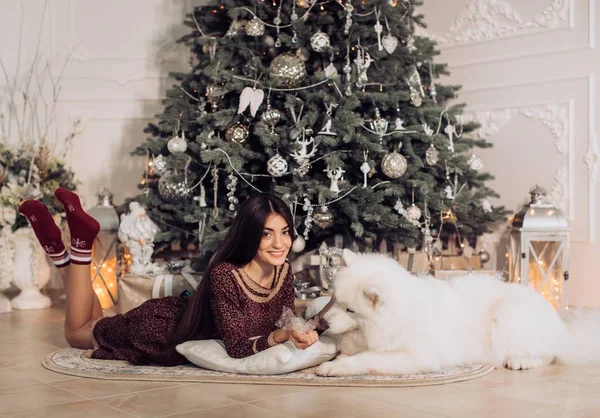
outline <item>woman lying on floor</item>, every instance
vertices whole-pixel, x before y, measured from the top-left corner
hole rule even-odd
[[[123,315],[105,317],[92,286],[90,271],[92,244],[99,230],[99,223],[83,211],[77,195],[60,187],[54,194],[64,206],[71,235],[71,250],[69,255],[62,242],[61,233],[47,209],[41,202],[33,200],[24,201],[18,209],[29,221],[41,245],[59,270],[66,290],[65,338],[73,348],[90,349],[92,358],[102,359],[125,360],[136,365],[151,365],[172,366],[185,363],[186,359],[175,350],[178,344],[191,340],[210,339],[222,339],[229,355],[235,358],[246,357],[290,339],[298,349],[305,349],[319,340],[316,331],[301,333],[276,328],[275,324],[282,314],[283,306],[294,310],[293,272],[286,259],[293,240],[293,222],[289,208],[280,198],[270,195],[256,195],[249,198],[241,207],[220,247],[210,261],[204,277],[193,296],[152,299]]]

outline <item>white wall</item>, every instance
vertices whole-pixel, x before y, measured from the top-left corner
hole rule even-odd
[[[506,0],[427,0],[422,10],[429,25],[425,33],[437,38],[442,50],[441,61],[449,63],[452,74],[448,81],[465,86],[459,94],[459,101],[468,103],[468,112],[482,124],[481,135],[494,143],[494,148],[480,153],[488,170],[496,176],[493,186],[502,196],[500,202],[513,211],[527,198],[529,187],[537,183],[545,185],[568,217],[573,230],[571,235],[569,301],[573,305],[600,306],[600,281],[596,270],[597,256],[600,252],[598,240],[598,217],[600,210],[598,199],[598,146],[595,123],[600,115],[596,100],[600,92],[596,79],[600,72],[600,57],[595,47],[599,40],[595,27],[599,17],[594,0]]]
[[[114,192],[116,204],[137,192],[136,185],[141,180],[146,158],[132,157],[128,154],[146,138],[142,128],[162,109],[161,100],[172,81],[167,78],[168,70],[186,70],[188,53],[184,46],[173,44],[178,37],[188,32],[182,24],[186,11],[191,10],[191,0],[48,0],[42,27],[41,55],[53,65],[55,75],[59,71],[68,53],[74,50],[61,81],[62,89],[58,104],[56,129],[52,129],[52,139],[56,139],[58,151],[74,120],[82,119],[82,134],[74,140],[67,158],[81,183],[80,191],[89,206],[96,202],[95,193],[106,186]],[[21,70],[28,65],[33,57],[45,0],[0,0],[0,54],[10,73],[14,75],[19,48],[18,39],[19,27],[23,18],[23,44],[21,50]]]
[[[492,186],[503,196],[499,202],[514,210],[526,199],[529,187],[537,183],[545,185],[568,216],[572,225],[570,304],[600,306],[600,283],[595,272],[595,256],[600,253],[597,222],[599,213],[597,172],[598,148],[595,123],[600,111],[595,104],[600,91],[595,79],[600,69],[600,58],[594,49],[599,40],[594,28],[599,16],[592,0],[426,0],[423,9],[429,26],[425,33],[438,39],[442,51],[441,62],[449,62],[452,75],[448,81],[464,85],[458,99],[467,103],[470,114],[484,125],[480,133],[496,145],[493,149],[480,153],[488,170],[497,176]],[[117,204],[133,193],[144,167],[144,158],[131,158],[128,153],[145,138],[142,129],[162,107],[160,101],[171,82],[165,77],[170,68],[186,69],[187,50],[172,44],[186,30],[181,23],[186,11],[199,0],[49,0],[42,47],[55,63],[60,63],[67,51],[78,45],[62,80],[63,89],[59,105],[58,138],[62,138],[72,120],[81,117],[84,122],[83,133],[74,143],[68,158],[82,184],[81,193],[91,203],[97,190],[106,185],[114,191]],[[43,0],[0,0],[0,57],[7,63],[14,63],[18,52],[17,39],[23,3],[25,17],[23,55],[34,48]]]

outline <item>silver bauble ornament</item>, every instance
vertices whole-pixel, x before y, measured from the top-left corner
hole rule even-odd
[[[337,69],[333,63],[330,63],[324,70],[326,77],[330,79],[335,78],[337,78],[339,74],[338,73]]]
[[[328,208],[327,206],[321,206],[313,215],[313,219],[316,224],[322,229],[324,229],[333,224],[335,218],[332,212]]]
[[[167,163],[163,155],[159,155],[155,157],[154,157],[152,161],[152,169],[155,174],[159,175],[163,175],[166,171],[167,167]]]
[[[185,139],[185,133],[182,133],[182,136],[176,136],[170,139],[167,144],[167,147],[170,152],[174,154],[177,153],[182,153],[186,151],[187,149],[187,143]]]
[[[301,236],[298,236],[294,241],[291,248],[293,253],[298,253],[302,252],[305,248],[306,247],[306,243],[305,239]]]
[[[285,53],[274,58],[269,68],[269,76],[272,82],[277,85],[292,86],[298,83],[306,78],[306,71],[304,63],[299,57],[289,53]]]
[[[266,125],[272,128],[274,128],[277,124],[281,120],[282,116],[281,112],[277,109],[273,108],[269,105],[268,104],[267,108],[261,117],[261,121]]]
[[[247,138],[249,136],[249,132],[247,127],[238,122],[228,128],[226,132],[225,136],[227,140],[239,143],[243,143]]]
[[[159,193],[164,200],[171,203],[178,203],[186,201],[191,195],[191,191],[188,186],[184,176],[182,174],[174,173],[170,173],[162,176],[158,182],[158,189]]]
[[[426,155],[426,162],[431,166],[433,166],[437,164],[439,160],[439,152],[432,143],[428,149],[427,148]]]
[[[415,222],[420,220],[422,214],[420,209],[413,203],[412,205],[408,207],[406,211],[407,213],[406,215],[408,219]]]
[[[395,50],[397,47],[399,42],[397,38],[389,34],[388,34],[382,37],[382,45],[386,52],[391,55]]]
[[[479,157],[474,154],[473,154],[468,161],[470,168],[475,171],[479,172],[483,170],[483,161]]]
[[[411,86],[410,89],[410,99],[412,104],[416,107],[420,107],[423,103],[422,98],[418,90]]]
[[[323,52],[330,48],[330,40],[329,36],[325,33],[321,31],[317,31],[310,39],[310,43],[313,50],[317,52]]]
[[[288,163],[280,154],[276,154],[268,160],[267,165],[267,170],[270,175],[274,177],[280,177],[286,174],[288,169]]]
[[[256,17],[251,20],[247,22],[245,26],[246,35],[258,37],[263,35],[265,31],[265,26],[263,22],[257,18]]]
[[[381,166],[383,174],[390,178],[395,179],[401,177],[407,170],[407,161],[404,156],[396,152],[391,153],[386,155],[382,158]]]
[[[481,262],[484,263],[488,262],[490,259],[490,255],[486,250],[482,249],[481,249],[478,254]]]

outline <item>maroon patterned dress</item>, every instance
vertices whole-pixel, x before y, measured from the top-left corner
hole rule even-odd
[[[284,306],[294,310],[294,300],[293,275],[289,262],[275,269],[275,276],[271,290],[256,284],[239,266],[226,262],[215,267],[210,277],[209,290],[211,306],[217,331],[215,338],[222,339],[229,355],[235,358],[246,357],[274,345],[273,333],[277,328],[274,323],[280,318]],[[133,364],[157,364],[156,359],[168,344],[177,325],[186,310],[189,298],[185,297],[165,297],[158,299],[152,299],[126,313],[100,319],[93,328],[93,336],[98,347],[92,353],[92,358],[101,359],[125,360]]]

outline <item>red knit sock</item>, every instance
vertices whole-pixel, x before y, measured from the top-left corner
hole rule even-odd
[[[35,234],[43,248],[52,260],[56,267],[61,268],[70,264],[70,258],[62,241],[61,232],[50,213],[45,205],[38,201],[32,200],[25,200],[19,207],[19,212],[25,216],[33,229]]]
[[[71,236],[71,260],[73,264],[90,264],[92,260],[92,246],[95,238],[99,231],[100,227],[99,223],[85,212],[82,207],[78,196],[74,193],[63,188],[59,188],[54,192],[57,199],[64,205]]]

